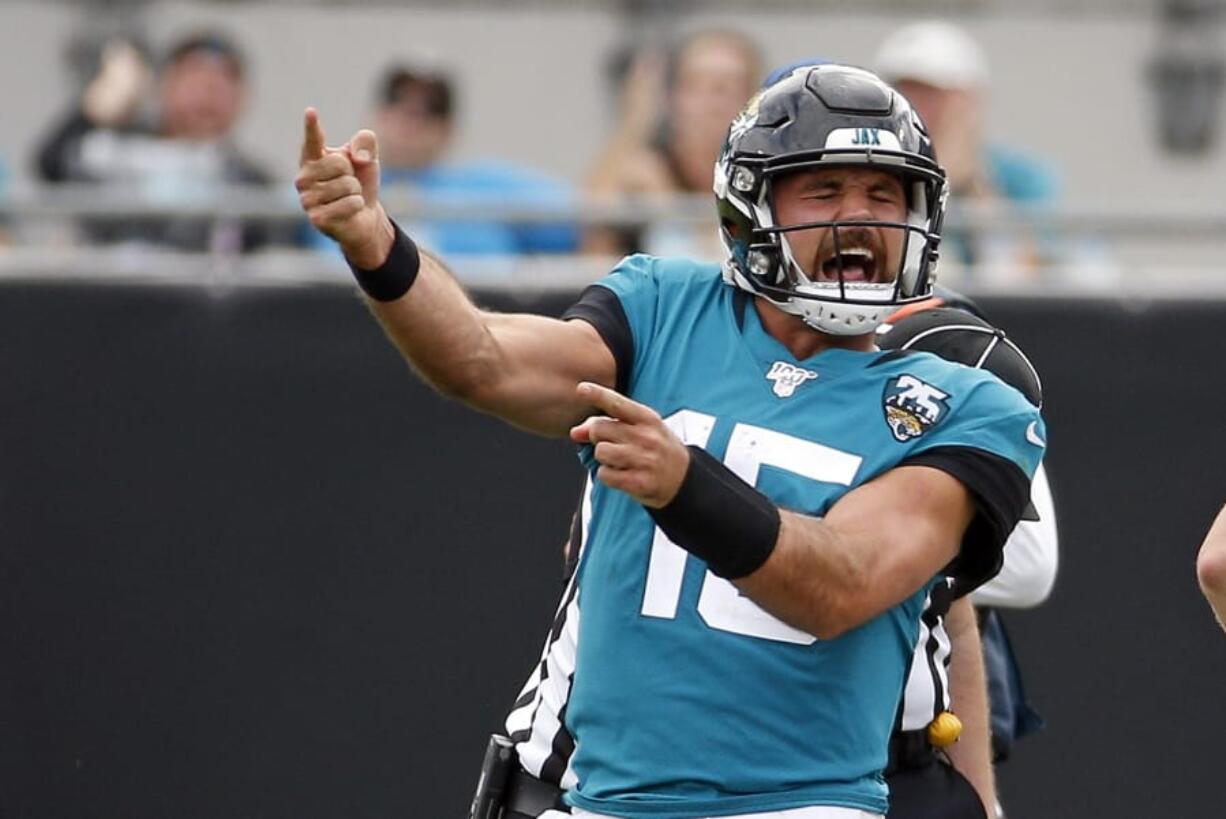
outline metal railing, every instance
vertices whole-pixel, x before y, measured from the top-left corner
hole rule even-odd
[[[17,191],[0,198],[0,219],[13,220],[83,218],[132,219],[186,218],[260,220],[286,225],[304,221],[294,191],[242,185],[214,186],[196,196],[169,197],[141,187],[62,185]],[[585,199],[561,202],[500,201],[488,196],[420,199],[404,189],[388,188],[382,194],[383,205],[400,219],[491,221],[513,224],[565,223],[585,227],[641,228],[660,223],[697,226],[713,223],[714,213],[710,194],[621,198],[617,200]],[[951,214],[953,228],[970,230],[1036,231],[1065,234],[1097,233],[1108,236],[1203,237],[1226,240],[1226,205],[1222,202],[1145,202],[1143,207],[1115,202],[1070,203],[1032,208],[964,205]]]
[[[1118,19],[1123,16],[1150,17],[1154,15],[1155,0],[754,0],[755,11],[761,12],[802,10],[808,12],[895,12],[911,14],[960,14],[1063,17],[1076,16],[1097,16]],[[733,11],[744,11],[744,0],[412,0],[414,6],[425,7],[505,8],[510,7],[564,8],[585,7],[632,15]],[[405,6],[405,0],[246,0],[258,4],[306,7],[319,5],[340,6]],[[62,4],[105,9],[140,7],[151,4],[157,0],[54,0]]]
[[[0,200],[0,228],[9,239],[0,250],[0,278],[82,278],[218,284],[347,282],[340,256],[323,248],[277,247],[246,255],[228,251],[185,253],[148,245],[89,245],[75,228],[81,221],[196,220],[212,223],[253,221],[306,235],[310,232],[292,188],[216,187],[194,196],[170,198],[147,189],[58,186],[15,191]],[[1186,292],[1188,287],[1226,289],[1226,207],[1221,203],[1178,203],[1160,204],[1076,203],[1040,208],[966,207],[953,209],[946,224],[946,237],[973,235],[1033,242],[1045,251],[1026,275],[979,276],[980,271],[960,271],[975,289],[1036,290],[1035,285],[1057,283],[1063,288],[1091,291],[1121,284],[1148,292]],[[490,221],[508,224],[565,224],[583,228],[605,227],[642,231],[666,227],[711,237],[716,225],[710,196],[687,196],[543,203],[473,198],[422,199],[395,188],[385,190],[384,205],[401,223]],[[462,280],[473,285],[533,289],[582,286],[608,270],[611,258],[565,253],[561,255],[449,258]]]

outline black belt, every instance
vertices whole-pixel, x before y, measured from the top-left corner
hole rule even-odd
[[[509,775],[507,786],[505,804],[507,813],[522,815],[528,817],[537,817],[547,810],[553,809],[570,810],[562,800],[563,791],[558,787],[534,777],[517,766]]]
[[[891,735],[889,746],[889,760],[887,765],[886,774],[899,770],[922,767],[930,763],[935,757],[935,751],[929,740],[925,729],[909,731],[898,731]]]

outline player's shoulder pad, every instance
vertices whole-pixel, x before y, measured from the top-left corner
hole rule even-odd
[[[708,285],[721,280],[718,265],[677,257],[658,257],[646,254],[633,254],[623,258],[606,277],[597,282],[610,288],[622,298],[631,297],[638,291],[658,291],[662,288],[672,291]]]
[[[611,290],[617,296],[628,316],[633,320],[635,313],[650,312],[659,299],[662,276],[658,258],[647,254],[633,254],[623,258],[610,272],[595,283]]]
[[[622,305],[637,341],[644,343],[652,334],[654,325],[664,314],[671,315],[697,308],[704,300],[703,296],[719,289],[722,284],[718,266],[683,258],[664,258],[643,254],[635,254],[626,257],[606,276],[596,283],[614,291]]]
[[[625,321],[636,352],[651,336],[656,322],[660,300],[660,271],[657,265],[657,258],[646,254],[634,254],[625,257],[604,277],[594,284],[613,292],[621,306],[621,318]]]

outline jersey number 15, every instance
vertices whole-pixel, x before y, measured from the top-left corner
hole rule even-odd
[[[863,459],[855,455],[758,426],[738,422],[733,429],[724,458],[724,464],[748,483],[755,486],[762,466],[778,468],[815,481],[850,486]],[[706,571],[697,607],[698,613],[707,626],[726,632],[802,645],[812,644],[817,638],[782,622],[742,595],[732,583]],[[657,527],[654,531],[641,614],[648,617],[675,619],[688,553],[675,544]],[[681,410],[664,419],[667,426],[686,444],[705,448],[717,421],[717,417],[691,410]]]

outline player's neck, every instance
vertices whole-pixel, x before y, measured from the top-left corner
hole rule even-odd
[[[842,349],[865,352],[876,350],[873,332],[855,336],[839,336],[820,332],[810,327],[799,317],[785,312],[760,296],[753,300],[762,324],[766,332],[785,346],[797,360],[802,360],[829,349]]]

